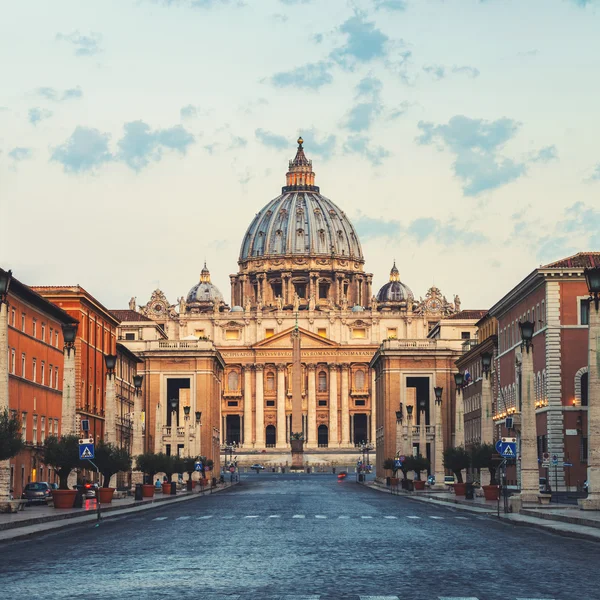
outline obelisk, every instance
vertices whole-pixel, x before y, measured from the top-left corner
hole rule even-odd
[[[304,441],[302,411],[302,375],[301,352],[301,340],[297,316],[296,319],[296,325],[291,335],[292,339],[292,420],[291,437],[292,459],[292,470],[304,470],[303,451],[303,445]]]

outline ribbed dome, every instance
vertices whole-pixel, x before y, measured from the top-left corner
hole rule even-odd
[[[378,303],[395,303],[413,301],[415,297],[409,287],[400,281],[399,272],[394,262],[393,266],[390,273],[390,281],[381,288],[377,294],[376,298]]]
[[[201,272],[200,278],[200,282],[193,287],[189,292],[187,296],[187,303],[219,303],[223,302],[223,296],[219,290],[210,280],[210,274],[205,262],[204,267]]]
[[[265,256],[300,255],[322,255],[348,258],[363,261],[362,249],[355,230],[343,211],[330,200],[319,193],[319,188],[314,185],[314,174],[311,161],[305,158],[300,137],[297,155],[294,160],[290,161],[289,170],[286,176],[287,184],[282,190],[282,194],[268,203],[256,216],[245,234],[240,253],[240,261]]]

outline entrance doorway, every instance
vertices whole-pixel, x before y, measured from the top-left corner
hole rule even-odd
[[[276,428],[274,425],[270,425],[266,427],[266,437],[265,435],[266,443],[266,447],[275,447],[276,445]]]
[[[168,378],[167,381],[166,424],[167,427],[184,425],[179,422],[180,412],[180,389],[190,389],[190,378]]]
[[[226,442],[229,444],[234,443],[241,444],[241,417],[238,415],[226,415]]]
[[[320,425],[318,428],[318,447],[328,447],[328,427],[325,425]]]
[[[424,401],[425,405],[425,421],[424,425],[431,422],[429,411],[429,384],[430,382],[429,377],[408,377],[406,385],[410,388],[416,388],[416,405],[414,409],[416,416],[416,421],[413,415],[413,424],[420,425],[421,410],[420,405],[421,401]]]
[[[368,423],[367,414],[354,414],[354,437],[353,442],[355,446],[360,444],[364,442],[368,442],[369,438],[367,423]]]

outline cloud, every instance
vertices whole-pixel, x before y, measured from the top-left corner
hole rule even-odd
[[[423,132],[417,139],[418,143],[424,145],[438,144],[438,150],[449,149],[455,156],[453,167],[455,174],[463,183],[463,193],[468,196],[474,196],[484,191],[498,188],[518,178],[526,172],[526,164],[498,155],[504,144],[515,136],[520,126],[516,121],[505,117],[491,122],[467,117],[462,115],[455,115],[445,126],[421,121],[417,127]]]
[[[553,160],[558,160],[558,156],[557,149],[555,145],[551,145],[546,147],[542,148],[533,155],[530,160],[533,162],[540,162],[545,163],[549,162]]]
[[[248,142],[245,138],[238,136],[231,136],[231,142],[228,148],[227,149],[229,150],[246,147]]]
[[[327,62],[321,61],[316,63],[309,63],[286,72],[277,73],[270,78],[270,81],[274,86],[282,88],[287,87],[293,87],[316,90],[325,85],[332,83],[333,77],[330,72],[331,64]]]
[[[381,146],[372,146],[368,137],[360,135],[354,135],[349,137],[344,146],[344,152],[347,154],[359,154],[365,157],[373,166],[377,166],[381,164],[383,160],[391,155],[389,151]]]
[[[464,74],[471,78],[475,78],[479,76],[481,72],[477,68],[470,66],[452,66],[452,73],[459,74]]]
[[[406,10],[407,6],[406,0],[374,0],[375,9],[380,10],[401,11]]]
[[[590,176],[585,181],[592,182],[600,181],[600,163],[596,163],[594,170]]]
[[[276,13],[272,15],[272,17],[274,21],[284,23],[288,21],[289,19],[290,18],[286,15],[281,13]]]
[[[590,6],[597,2],[597,0],[566,0],[569,2],[581,8],[586,8],[584,7]]]
[[[190,104],[190,105],[185,106],[180,109],[180,115],[181,119],[187,119],[194,118],[198,116],[198,111],[196,107]]]
[[[357,13],[348,19],[340,26],[340,32],[346,36],[346,43],[332,51],[330,58],[345,68],[352,69],[356,63],[367,63],[379,58],[384,58],[387,53],[386,44],[389,38],[381,30],[376,28],[374,22],[367,21],[363,14]]]
[[[310,0],[279,0],[282,4],[289,5],[306,4],[312,1]]]
[[[92,56],[101,52],[100,41],[101,43],[102,38],[101,34],[92,32],[88,35],[83,35],[77,30],[67,34],[59,33],[55,36],[57,41],[65,41],[71,43],[75,48],[75,56]]]
[[[32,152],[30,148],[24,147],[14,147],[9,153],[8,151],[8,156],[15,161],[18,162],[32,158]]]
[[[255,135],[259,142],[266,146],[280,150],[290,147],[290,140],[284,137],[259,128],[255,130]]]
[[[530,49],[530,50],[518,52],[516,56],[522,57],[526,57],[535,56],[539,54],[539,50],[535,49]]]
[[[445,65],[432,64],[423,66],[423,71],[429,74],[436,80],[440,80],[446,77],[449,72],[455,74],[464,74],[471,78],[475,78],[479,76],[480,72],[477,68],[469,66],[454,66],[450,68],[443,66]]]
[[[417,244],[423,244],[429,240],[447,247],[459,245],[466,246],[481,245],[489,241],[487,236],[468,227],[460,227],[460,221],[454,218],[444,221],[430,217],[420,217],[412,221],[407,225],[403,225],[400,221],[386,218],[373,218],[359,212],[358,217],[352,220],[361,239],[365,240],[382,238],[397,239],[399,235],[413,238]]]
[[[170,128],[152,130],[150,126],[142,120],[129,122],[124,124],[125,135],[116,143],[119,149],[117,159],[123,162],[133,169],[138,171],[147,166],[151,160],[160,162],[164,149],[177,151],[181,154],[186,154],[188,147],[195,142],[195,137],[180,125],[176,125]]]
[[[28,115],[28,119],[31,124],[36,125],[43,120],[50,118],[53,114],[53,112],[49,110],[40,108],[39,107],[29,108]]]
[[[369,129],[373,121],[381,112],[383,108],[381,97],[382,84],[380,80],[371,76],[362,79],[356,87],[356,99],[362,101],[354,105],[346,116],[343,126],[351,131],[360,132]]]
[[[397,107],[390,112],[389,117],[391,119],[395,119],[405,114],[412,105],[409,101],[401,101]]]
[[[431,75],[434,79],[439,80],[445,77],[446,73],[445,67],[441,65],[427,65],[423,67],[423,71]]]
[[[63,166],[65,172],[74,174],[94,171],[98,167],[114,159],[109,150],[108,145],[110,135],[93,128],[78,126],[64,144],[53,149],[50,160],[58,162]]]
[[[80,87],[76,87],[67,89],[61,92],[61,91],[51,87],[43,87],[37,88],[36,93],[40,96],[50,101],[56,102],[60,102],[71,99],[82,97],[83,93]]]

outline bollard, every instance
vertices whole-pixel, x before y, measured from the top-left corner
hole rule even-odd
[[[142,484],[138,483],[136,484],[135,485],[135,492],[134,501],[142,501],[143,499],[143,493]]]
[[[177,487],[177,483],[175,482],[171,482],[170,485],[170,494],[172,495],[176,495]]]

